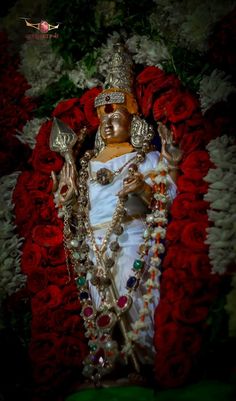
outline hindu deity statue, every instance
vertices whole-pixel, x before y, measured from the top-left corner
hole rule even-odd
[[[60,215],[64,220],[64,242],[68,263],[72,266],[81,304],[81,315],[84,320],[85,335],[88,339],[89,354],[84,361],[83,374],[88,379],[99,385],[108,377],[115,376],[118,371],[127,372],[126,380],[134,374],[141,375],[145,366],[152,366],[155,353],[153,345],[154,323],[154,313],[159,301],[159,283],[161,272],[161,263],[165,250],[165,232],[168,221],[168,209],[176,193],[175,180],[181,155],[179,150],[173,143],[171,132],[162,124],[158,125],[156,135],[160,135],[162,144],[161,153],[153,146],[154,130],[140,115],[133,90],[133,77],[132,62],[123,45],[116,44],[108,75],[103,91],[95,98],[95,106],[100,122],[95,141],[94,149],[85,151],[84,155],[77,161],[74,150],[77,138],[72,130],[59,120],[54,121],[50,141],[51,150],[59,151],[65,158],[65,163],[59,176],[54,178],[55,200]]]

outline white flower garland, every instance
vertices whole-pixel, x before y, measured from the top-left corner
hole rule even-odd
[[[231,77],[227,75],[222,71],[216,69],[212,71],[211,75],[208,76],[204,75],[200,83],[199,93],[202,112],[204,113],[211,107],[215,104],[221,101],[226,101],[230,94],[236,92],[236,88],[232,84],[230,81]]]
[[[224,274],[229,266],[236,261],[236,228],[235,224],[236,218],[236,146],[234,138],[225,135],[212,140],[207,146],[211,161],[215,164],[216,168],[210,169],[204,180],[209,183],[208,193],[203,198],[210,203],[210,208],[208,211],[209,220],[213,222],[213,226],[207,229],[207,235],[206,244],[209,244],[209,256],[211,263],[213,273]]]
[[[185,47],[196,50],[200,52],[205,52],[207,49],[207,40],[215,23],[222,17],[229,13],[235,6],[235,2],[232,0],[225,0],[224,2],[216,0],[212,0],[208,2],[204,0],[182,0],[181,2],[178,0],[153,0],[157,5],[156,11],[150,16],[150,23],[155,29],[158,28],[160,32],[164,32],[176,43]]]
[[[34,148],[36,144],[36,137],[42,125],[47,119],[45,118],[35,118],[31,120],[26,122],[25,126],[23,128],[22,132],[18,130],[17,129],[18,135],[15,136],[20,140],[21,143],[28,144],[31,149],[35,149]]]
[[[20,51],[21,60],[20,71],[25,77],[28,82],[32,87],[25,92],[29,96],[38,96],[44,92],[48,85],[54,82],[58,81],[65,72],[63,66],[64,62],[62,58],[53,51],[51,45],[51,40],[42,40],[40,41],[35,41],[33,45],[31,41],[25,42],[22,46],[21,53]]]
[[[12,212],[14,207],[12,203],[12,194],[16,184],[20,172],[15,172],[11,174],[0,178],[0,187],[2,195],[0,199],[0,223],[1,225],[0,240],[0,303],[6,297],[16,292],[25,285],[26,277],[21,272],[20,264],[21,254],[20,248],[23,242],[23,238],[20,238],[15,232],[15,226],[13,222],[13,216]]]

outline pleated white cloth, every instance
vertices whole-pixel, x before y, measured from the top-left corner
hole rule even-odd
[[[104,163],[96,160],[91,160],[89,168],[92,176],[101,168],[106,168],[114,172],[123,166],[126,162],[130,161],[118,176],[116,176],[112,183],[104,186],[95,181],[89,181],[89,188],[90,210],[89,214],[90,224],[92,225],[97,245],[100,246],[105,235],[107,227],[111,221],[118,199],[117,193],[122,189],[124,179],[127,175],[128,168],[137,152],[132,152],[112,159]],[[133,275],[132,268],[135,259],[139,258],[138,252],[139,246],[143,241],[143,233],[145,229],[145,211],[147,214],[147,209],[142,200],[137,196],[131,194],[126,204],[127,215],[134,216],[138,215],[142,216],[124,224],[124,232],[118,239],[121,249],[118,253],[115,266],[113,269],[115,284],[120,295],[127,294],[126,284],[129,277]],[[138,342],[144,346],[147,350],[149,357],[154,355],[153,342],[153,336],[154,332],[153,317],[154,311],[159,301],[159,293],[156,289],[155,300],[149,307],[150,313],[147,319],[149,329],[141,334]],[[144,176],[147,183],[151,185],[152,181],[148,176],[149,173],[156,169],[159,159],[159,152],[154,151],[147,154],[144,162],[140,164],[139,170]],[[142,286],[135,293],[133,297],[133,304],[129,312],[130,323],[134,323],[138,318],[139,309],[143,307],[142,294]],[[176,196],[176,187],[170,176],[168,176],[168,194],[171,201]],[[100,297],[96,288],[90,283],[90,290],[94,305],[97,307],[100,305]],[[96,263],[95,255],[91,250],[90,255],[91,259]],[[117,239],[116,235],[112,234],[109,241]],[[108,248],[107,255],[112,254]]]

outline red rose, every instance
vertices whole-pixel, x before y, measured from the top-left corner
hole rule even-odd
[[[161,92],[169,90],[171,88],[176,88],[180,86],[180,82],[177,77],[173,75],[157,74],[158,75],[154,79],[150,81],[146,87],[142,88],[143,87],[138,87],[137,90],[137,95],[139,103],[140,103],[143,115],[146,117],[148,116],[152,107],[154,95]]]
[[[60,372],[57,367],[54,360],[48,360],[44,359],[46,360],[39,363],[38,363],[33,366],[33,374],[35,382],[39,385],[44,385],[48,383],[48,388],[44,389],[47,391],[44,393],[49,393],[49,392],[52,388],[53,383],[56,378],[60,377]],[[41,394],[38,399],[34,397],[34,401],[39,401],[43,400]]]
[[[187,247],[192,250],[197,252],[200,251],[205,251],[209,248],[208,247],[204,242],[206,239],[206,229],[209,225],[205,222],[200,221],[196,222],[191,222],[185,225],[182,232],[181,239],[182,243]]]
[[[80,99],[80,103],[83,107],[85,116],[90,126],[94,128],[97,128],[99,124],[99,120],[97,114],[96,107],[95,109],[94,103],[95,99],[101,91],[101,88],[96,88],[96,87],[86,91]]]
[[[64,248],[62,245],[57,245],[59,246],[52,246],[45,248],[44,249],[44,255],[43,255],[47,263],[47,265],[50,265],[55,266],[64,264],[66,259],[65,257],[65,253]]]
[[[25,187],[26,191],[38,190],[43,191],[46,193],[50,193],[51,191],[52,184],[51,183],[51,179],[48,175],[40,173],[36,171],[23,171],[18,178],[17,183],[19,185]]]
[[[33,239],[38,245],[46,247],[56,246],[62,244],[63,242],[63,232],[60,227],[58,227],[54,225],[48,225],[38,225],[33,229],[32,233],[32,237]]]
[[[177,269],[182,268],[183,258],[183,256],[187,250],[183,247],[179,245],[177,246],[170,245],[164,257],[162,265],[163,270],[170,268],[175,269],[173,270]]]
[[[32,165],[36,171],[50,175],[51,171],[58,172],[61,170],[64,163],[62,157],[58,154],[56,152],[52,152],[47,146],[43,146],[39,145],[34,148],[32,155],[31,160]]]
[[[87,347],[83,341],[82,342],[80,338],[71,336],[67,336],[63,335],[60,340],[58,346],[57,357],[58,361],[64,365],[69,367],[74,366],[79,367],[83,364],[82,363],[88,352]]]
[[[185,134],[182,138],[180,143],[180,147],[182,151],[183,151],[185,155],[194,151],[202,149],[204,146],[204,133],[203,129],[202,131],[198,130],[200,131],[195,131],[191,133]]]
[[[20,183],[21,182],[17,182],[15,189],[13,193],[13,202],[15,206],[15,210],[16,222],[20,229],[22,224],[23,223],[27,220],[28,220],[32,213],[33,207],[30,200],[29,193]]]
[[[182,268],[191,271],[191,274],[195,277],[201,279],[208,278],[210,281],[212,277],[211,274],[211,268],[208,255],[205,253],[193,253],[187,252],[183,254],[182,263]]]
[[[199,106],[196,99],[191,95],[189,93],[185,92],[186,93],[179,93],[171,99],[169,100],[171,101],[166,104],[166,116],[167,114],[169,120],[174,123],[182,121],[188,119]]]
[[[48,332],[52,330],[57,330],[54,324],[52,317],[53,310],[49,309],[48,310],[44,310],[44,313],[35,315],[33,314],[31,322],[31,330],[32,338],[33,338],[39,334],[45,334],[45,332]]]
[[[158,351],[163,352],[171,352],[175,347],[176,349],[176,342],[179,340],[178,335],[179,331],[181,327],[180,325],[172,321],[164,324],[156,328],[154,338],[154,342],[155,348],[158,354]]]
[[[196,180],[196,181],[200,180],[207,175],[209,168],[214,167],[209,158],[209,155],[207,151],[194,151],[186,157],[186,159],[182,162],[180,167],[186,177],[192,180]]]
[[[48,284],[48,279],[46,269],[42,269],[44,268],[40,269],[33,269],[28,275],[27,282],[27,286],[30,291],[34,293],[36,293],[46,288]]]
[[[32,297],[32,308],[33,314],[38,314],[36,313],[42,314],[46,310],[55,308],[62,304],[62,293],[59,287],[58,287],[54,285],[49,285],[48,287],[43,290],[42,290]]]
[[[70,279],[68,273],[66,264],[62,264],[64,265],[58,265],[52,268],[49,267],[48,270],[48,275],[49,281],[53,284],[57,285],[59,287],[63,287],[68,283]]]
[[[175,320],[189,324],[195,324],[201,322],[202,322],[207,318],[209,311],[208,307],[205,306],[200,304],[196,304],[194,299],[194,302],[191,302],[191,299],[182,299],[181,302],[180,302],[173,304],[173,317]]]
[[[173,135],[173,138],[176,143],[179,143],[184,136],[188,133],[187,128],[186,122],[181,122],[177,124],[170,124],[170,128]]]
[[[47,121],[42,124],[36,137],[36,146],[49,147],[49,140],[52,127],[52,121]]]
[[[84,114],[80,108],[80,102],[78,98],[74,98],[72,99],[66,100],[59,103],[56,108],[53,112],[52,115],[60,119],[61,120],[77,133],[79,132],[79,131],[86,122]]]
[[[68,100],[64,100],[58,103],[52,114],[53,117],[61,118],[65,113],[69,112],[77,106],[78,106],[79,102],[79,98],[72,98]]]
[[[154,119],[158,121],[161,120],[166,123],[169,118],[169,116],[167,112],[167,104],[175,97],[177,93],[176,89],[171,89],[156,99],[153,106],[153,113]]]
[[[188,354],[195,354],[200,351],[201,343],[201,337],[198,331],[192,327],[184,326],[176,322],[170,322],[161,326],[157,329],[155,333],[154,342],[156,350],[162,353],[171,353],[174,351],[182,352],[180,351],[184,349]]]
[[[202,333],[198,330],[193,327],[181,325],[179,333],[180,333],[181,337],[181,339],[179,345],[179,350],[181,349],[188,353],[192,354],[196,354],[200,351],[202,342]]]
[[[180,193],[181,192],[200,194],[204,194],[207,193],[208,189],[208,183],[202,180],[192,180],[184,175],[181,176],[177,178],[177,187]]]
[[[48,333],[40,334],[35,335],[31,342],[29,346],[29,354],[32,361],[37,362],[41,362],[46,361],[52,359],[50,358],[54,359],[57,351],[56,349],[57,341],[57,333],[53,332]]]
[[[156,329],[160,326],[169,321],[172,321],[172,303],[166,298],[161,295],[159,304],[155,310],[154,319],[155,323],[155,327]]]
[[[185,296],[186,290],[184,285],[187,279],[187,276],[185,271],[181,270],[174,271],[176,270],[169,268],[163,272],[161,279],[161,297],[168,299],[169,302],[174,302],[179,301]]]
[[[196,194],[188,193],[182,193],[184,194],[180,194],[175,198],[171,207],[171,214],[174,218],[179,219],[184,219],[189,218],[192,220],[200,220],[207,219],[207,214],[206,214],[208,206],[208,202],[201,200],[199,200],[197,195]]]
[[[63,333],[68,333],[72,334],[72,333],[76,334],[77,337],[79,332],[79,338],[84,338],[84,325],[83,320],[80,316],[76,315],[72,315],[70,316],[69,316],[63,321],[62,328]]]
[[[166,238],[168,242],[175,243],[180,242],[181,240],[181,235],[182,231],[185,226],[185,222],[181,221],[171,221],[167,228]]]
[[[70,311],[78,311],[79,313],[80,307],[80,302],[78,298],[78,291],[74,283],[72,282],[63,288],[63,299],[64,309]]]
[[[172,388],[180,386],[184,384],[187,380],[191,370],[192,366],[192,362],[190,356],[184,352],[180,352],[175,354],[171,354],[158,352],[156,355],[155,364],[155,373],[156,379],[160,386],[166,388]]]
[[[21,262],[21,266],[22,272],[26,274],[30,274],[30,272],[36,269],[41,266],[42,260],[42,248],[38,245],[34,243],[30,240],[26,240],[23,246],[22,253]]]
[[[166,76],[165,72],[159,68],[154,66],[148,66],[138,75],[136,80],[138,84],[147,84],[147,83],[152,81],[155,79],[157,79],[164,80]]]

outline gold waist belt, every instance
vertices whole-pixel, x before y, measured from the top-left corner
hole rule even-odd
[[[125,223],[129,223],[135,220],[145,219],[145,214],[135,214],[133,215],[129,215],[125,216],[122,222],[122,224]],[[93,225],[92,228],[93,230],[97,230],[105,228],[111,223],[111,219],[110,221],[107,221],[100,224]]]

